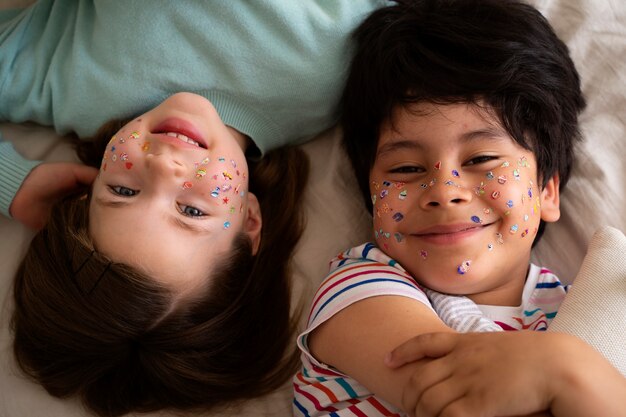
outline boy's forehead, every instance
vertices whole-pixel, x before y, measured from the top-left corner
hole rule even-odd
[[[439,105],[431,103],[414,103],[401,106],[396,106],[389,118],[385,120],[381,126],[378,142],[378,149],[390,141],[394,142],[413,139],[414,140],[424,139],[437,134],[439,130],[457,137],[460,141],[469,142],[478,139],[507,140],[513,140],[495,111],[491,108],[471,103],[447,104]]]

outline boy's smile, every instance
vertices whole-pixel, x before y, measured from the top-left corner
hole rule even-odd
[[[440,292],[467,295],[482,304],[515,304],[519,301],[530,257],[531,246],[541,220],[554,221],[558,218],[558,177],[550,178],[544,189],[540,190],[534,154],[517,144],[488,109],[468,104],[441,105],[415,104],[408,108],[399,108],[394,111],[393,120],[382,127],[375,161],[370,173],[370,188],[374,211],[374,231],[378,246],[408,270],[421,284]]]
[[[474,223],[456,223],[454,224],[438,225],[425,228],[411,235],[420,239],[425,242],[436,244],[448,245],[456,243],[467,238],[475,238],[476,234],[484,231],[483,229],[494,223],[483,225],[477,225]]]

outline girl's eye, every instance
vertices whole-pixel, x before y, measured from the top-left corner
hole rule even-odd
[[[402,166],[390,170],[391,173],[405,174],[420,173],[424,172],[424,169],[418,166]]]
[[[468,161],[465,165],[474,165],[484,163],[498,158],[497,156],[489,155],[481,155],[483,156],[478,156],[473,158]]]
[[[187,206],[183,205],[185,206],[180,206],[180,211],[183,215],[191,217],[201,217],[206,215],[205,213],[198,209],[192,206]]]
[[[123,186],[109,186],[112,192],[118,195],[125,197],[131,197],[136,195],[140,192],[138,190],[134,190]]]

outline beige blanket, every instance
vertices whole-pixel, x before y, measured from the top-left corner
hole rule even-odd
[[[554,323],[554,328],[579,335],[608,356],[622,372],[626,372],[626,347],[624,326],[626,322],[626,244],[623,233],[626,229],[626,59],[626,4],[623,0],[532,0],[533,4],[543,12],[569,47],[581,74],[584,92],[588,100],[588,108],[582,116],[582,126],[586,142],[578,149],[579,162],[575,169],[567,191],[562,195],[562,220],[549,227],[533,256],[534,262],[551,268],[566,282],[576,281],[576,285]],[[312,173],[306,195],[308,226],[295,258],[296,300],[304,299],[307,304],[317,285],[325,275],[329,259],[343,249],[370,239],[370,219],[364,210],[346,159],[339,146],[340,130],[336,127],[303,146],[312,160]],[[88,415],[75,400],[61,400],[51,397],[39,386],[27,380],[16,368],[11,351],[11,339],[8,322],[12,308],[11,281],[21,255],[32,233],[8,218],[0,217],[0,417],[44,416],[51,417],[74,417]],[[28,157],[50,160],[70,160],[74,158],[66,143],[50,129],[37,126],[0,124],[0,129],[6,138],[15,142],[17,149]],[[251,401],[211,415],[291,416],[291,384],[287,383],[284,388],[267,397]],[[592,235],[603,226],[613,226],[601,230],[592,243],[583,268],[577,276]],[[30,3],[30,0],[0,0],[0,7]]]

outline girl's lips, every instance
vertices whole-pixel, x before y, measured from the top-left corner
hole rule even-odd
[[[160,139],[168,142],[177,143],[191,147],[197,148],[195,145],[189,144],[174,137],[165,135],[165,133],[170,132],[181,134],[197,142],[201,148],[207,149],[207,144],[200,131],[191,123],[182,119],[176,118],[168,118],[160,123],[153,129],[151,133],[159,135]]]
[[[441,225],[430,227],[412,235],[426,242],[436,244],[453,244],[465,239],[481,231],[486,227],[490,226],[491,224],[462,223],[464,224]]]

